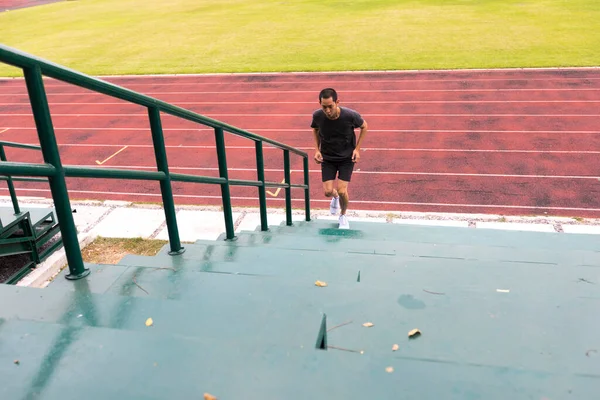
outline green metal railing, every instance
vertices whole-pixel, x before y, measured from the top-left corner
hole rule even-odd
[[[268,230],[266,202],[266,187],[284,188],[286,199],[286,225],[292,225],[292,207],[291,188],[305,189],[305,219],[310,222],[310,209],[308,155],[297,149],[159,100],[93,77],[83,74],[4,45],[0,45],[0,62],[23,69],[26,84],[44,160],[43,164],[0,161],[0,175],[8,176],[44,177],[48,179],[61,231],[70,272],[66,279],[79,279],[88,275],[89,271],[84,265],[73,219],[65,177],[131,179],[159,181],[168,231],[171,255],[181,254],[184,250],[180,243],[171,183],[171,181],[220,184],[221,190],[227,240],[235,239],[230,192],[230,185],[257,187],[260,207],[261,230]],[[147,108],[157,167],[157,172],[106,168],[88,168],[62,165],[44,85],[43,75],[103,94],[143,106]],[[219,170],[219,177],[212,177],[170,173],[167,158],[160,114],[161,112],[200,124],[214,128]],[[229,179],[227,166],[224,131],[255,141],[257,181]],[[283,150],[285,183],[269,182],[265,181],[264,173],[263,142]],[[303,158],[304,184],[291,184],[290,161],[291,152]]]
[[[6,180],[13,207],[14,213],[16,215],[21,214],[21,212],[16,193],[14,186],[13,181],[24,181],[43,182],[47,182],[47,179],[33,178],[29,178],[6,176],[0,176],[0,180]],[[7,157],[5,151],[5,147],[19,148],[23,149],[36,150],[41,150],[41,147],[37,146],[17,143],[4,141],[0,141],[0,162],[7,162]]]

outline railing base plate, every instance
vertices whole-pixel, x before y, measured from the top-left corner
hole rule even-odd
[[[68,274],[64,277],[68,280],[78,280],[88,276],[90,274],[90,270],[88,269],[84,269],[84,270],[82,273],[78,274]]]
[[[183,247],[176,251],[169,251],[168,254],[172,256],[179,255],[183,254],[185,252],[185,248]]]

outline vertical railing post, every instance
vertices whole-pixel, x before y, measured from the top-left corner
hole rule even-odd
[[[67,279],[74,280],[82,278],[90,274],[90,270],[85,268],[81,253],[69,198],[64,172],[54,131],[41,71],[39,66],[23,68],[28,92],[43,156],[45,162],[55,167],[56,171],[55,175],[49,177],[49,183],[57,216],[70,273],[66,275]]]
[[[160,182],[160,186],[170,246],[170,255],[182,254],[185,250],[181,245],[177,222],[174,202],[172,188],[167,159],[166,150],[160,114],[160,110],[156,107],[148,107],[148,113],[152,136],[155,158],[158,170],[165,173],[166,179]]]
[[[14,214],[17,215],[21,213],[21,212],[13,183],[12,178],[11,176],[7,176],[7,184],[9,192],[13,206]],[[4,147],[1,143],[0,146],[0,160],[3,161],[7,161],[7,158],[5,152]]]
[[[262,182],[264,186],[258,187],[259,202],[260,208],[261,231],[268,231],[268,225],[267,214],[266,195],[265,178],[264,169],[263,145],[262,141],[258,140],[255,143],[256,152],[257,172],[257,177],[258,181]]]
[[[289,185],[291,184],[291,175],[290,158],[290,154],[289,150],[284,150],[284,173],[285,183],[289,186],[285,188],[286,213],[286,224],[290,227],[292,224],[292,211],[291,188]]]
[[[308,157],[303,157],[304,180],[304,184],[306,185],[305,192],[305,220],[307,221],[311,221],[310,212],[310,200],[309,167]]]
[[[235,236],[230,193],[230,189],[228,179],[228,174],[225,148],[224,133],[222,128],[215,128],[215,136],[218,161],[220,177],[226,179],[225,183],[221,184],[222,199],[226,232],[226,238],[229,240],[234,239]]]

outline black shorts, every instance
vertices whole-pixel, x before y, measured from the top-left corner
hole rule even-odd
[[[354,165],[355,164],[351,159],[346,161],[336,162],[326,161],[321,162],[322,175],[322,180],[323,182],[337,179],[336,176],[341,180],[348,182],[350,182],[353,171]]]

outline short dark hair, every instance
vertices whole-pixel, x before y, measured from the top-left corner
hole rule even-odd
[[[319,95],[319,101],[320,103],[323,98],[332,98],[332,99],[335,103],[337,100],[337,95],[336,91],[332,88],[326,88],[322,90],[321,91]]]

